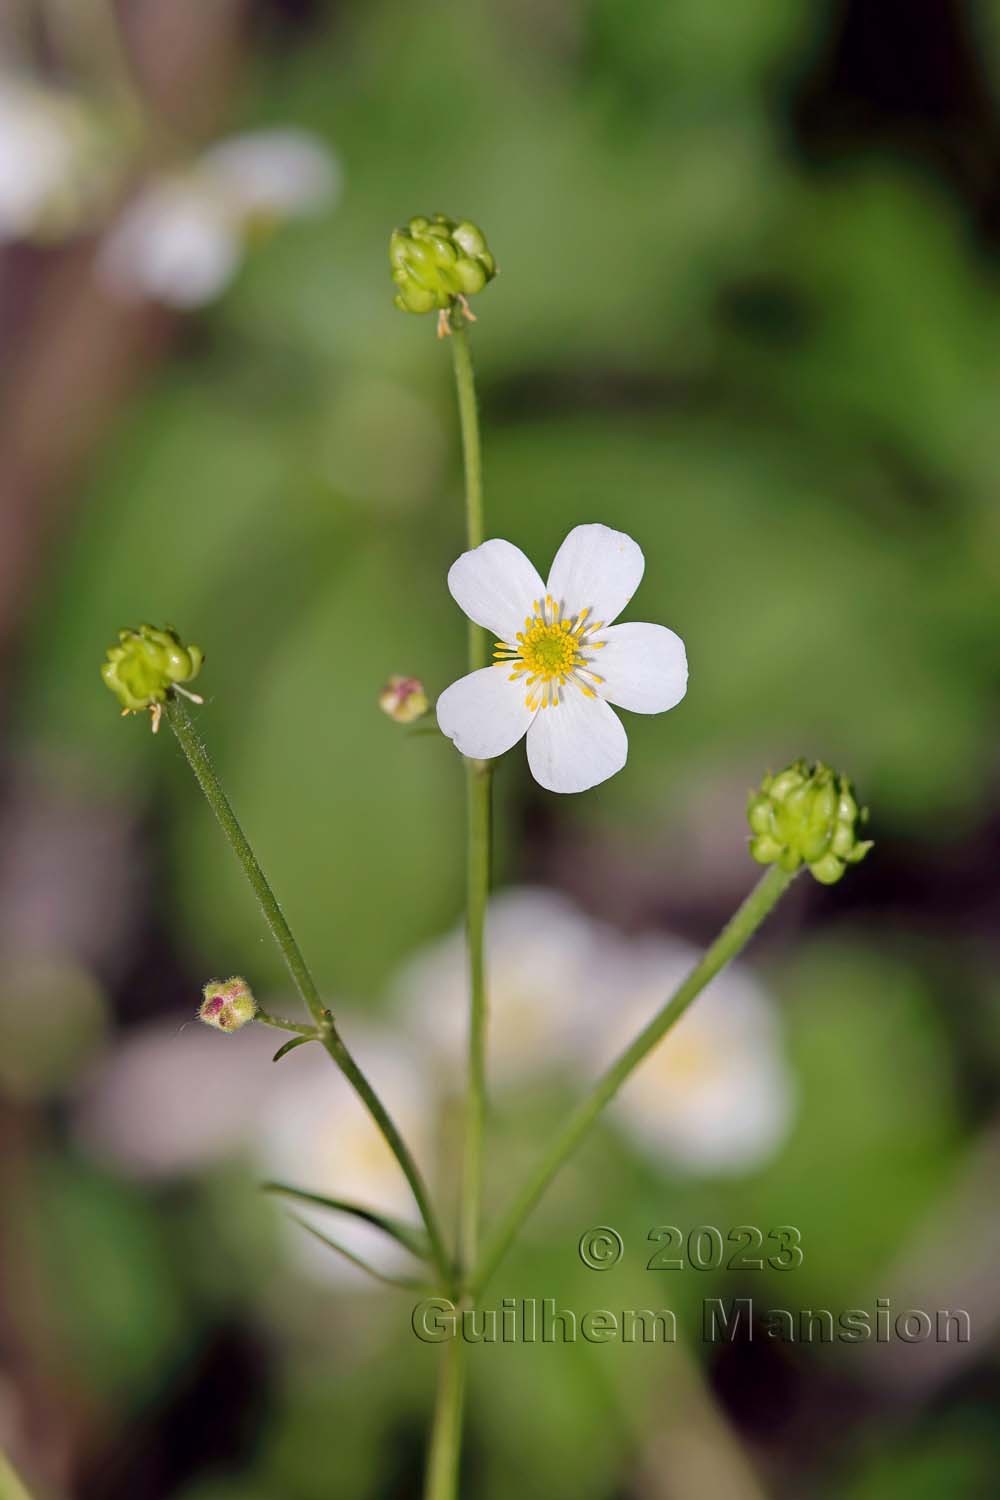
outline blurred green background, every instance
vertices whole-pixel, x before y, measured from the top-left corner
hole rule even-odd
[[[472,329],[485,431],[488,532],[514,539],[543,567],[570,526],[598,519],[640,539],[648,567],[630,617],[665,621],[687,641],[691,690],[668,718],[630,717],[626,772],[578,799],[541,793],[516,751],[498,769],[498,883],[549,884],[622,930],[709,939],[753,880],[742,817],[747,786],[800,753],[843,766],[873,809],[874,854],[832,892],[802,881],[751,957],[780,1004],[800,1105],[788,1142],[760,1171],[718,1179],[656,1170],[601,1133],[537,1219],[501,1290],[586,1307],[648,1304],[641,1254],[599,1279],[577,1261],[575,1239],[590,1222],[618,1225],[638,1243],[652,1224],[798,1224],[806,1249],[794,1305],[851,1306],[919,1284],[936,1307],[974,1304],[972,1346],[880,1361],[842,1347],[473,1349],[466,1486],[469,1497],[758,1495],[984,1496],[1000,1459],[996,1183],[1000,1086],[997,961],[1000,302],[997,297],[1000,41],[992,6],[941,0],[887,8],[862,0],[430,0],[284,1],[199,8],[147,0],[117,13],[134,81],[173,145],[280,123],[311,131],[337,157],[345,180],[337,203],[249,245],[240,272],[215,302],[190,314],[112,299],[93,278],[100,223],[45,242],[0,244],[3,756],[0,766],[0,1182],[0,1438],[43,1497],[298,1500],[416,1495],[436,1352],[412,1339],[405,1297],[317,1283],[285,1258],[248,1150],[147,1180],[87,1151],[77,1108],[103,1058],[160,1019],[165,1049],[211,975],[239,972],[292,1008],[252,901],[170,737],[118,716],[96,670],[119,625],[168,620],[207,651],[200,722],[227,787],[318,976],[349,1014],[378,1017],[400,961],[461,915],[463,778],[450,745],[401,731],[376,709],[390,672],[420,675],[432,696],[462,671],[464,629],[443,581],[462,539],[460,455],[448,352],[427,320],[395,311],[385,249],[392,225],[437,208],[482,223],[501,267]],[[43,7],[10,43],[11,65],[100,85],[81,3],[76,55]],[[688,1328],[699,1298],[747,1293],[728,1273],[688,1273],[664,1293]],[[527,1150],[498,1123],[493,1190],[506,1200]],[[732,1452],[743,1481],[714,1479],[690,1433]],[[177,1071],[177,1090],[194,1134],[210,1078]],[[752,1295],[781,1302],[788,1283],[766,1272]]]

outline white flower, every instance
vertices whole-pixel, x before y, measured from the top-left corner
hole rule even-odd
[[[251,1026],[224,1039],[185,1016],[149,1023],[130,1032],[86,1078],[75,1112],[75,1131],[87,1151],[128,1175],[141,1178],[168,1178],[197,1171],[244,1150],[262,1093],[279,1080],[271,1061],[278,1035],[262,1026]]]
[[[274,130],[239,136],[211,147],[190,167],[155,177],[125,209],[100,246],[96,272],[113,293],[127,299],[149,298],[183,309],[202,305],[222,293],[240,264],[247,241],[258,226],[270,226],[291,216],[311,213],[330,204],[339,189],[339,168],[326,148],[302,131]]]
[[[167,1180],[196,1173],[238,1156],[253,1156],[258,1175],[326,1196],[351,1199],[419,1226],[419,1218],[408,1183],[370,1116],[328,1055],[317,1045],[299,1048],[276,1065],[271,1060],[281,1036],[266,1026],[252,1025],[223,1039],[197,1023],[175,1018],[136,1028],[85,1079],[74,1113],[74,1133],[81,1146],[92,1156],[129,1177]],[[290,1210],[382,1271],[419,1272],[419,1266],[387,1235],[352,1217],[275,1198],[289,1252],[308,1272],[336,1281],[375,1284],[289,1218]],[[411,1053],[392,1039],[347,1025],[350,1045],[426,1174],[434,1135],[434,1100]]]
[[[285,1072],[284,1086],[270,1093],[259,1111],[256,1138],[258,1164],[267,1178],[325,1196],[352,1200],[419,1226],[419,1218],[408,1183],[386,1142],[355,1093],[318,1045],[299,1048],[277,1066]],[[422,1080],[418,1060],[391,1038],[349,1030],[349,1045],[426,1175],[434,1130],[433,1101]],[[383,1273],[419,1274],[420,1266],[388,1234],[346,1214],[282,1201],[277,1205],[286,1219],[289,1209]],[[289,1219],[287,1224],[288,1248],[307,1272],[325,1279],[375,1287],[373,1280]]]
[[[223,200],[213,198],[206,184],[195,174],[185,175],[163,177],[150,184],[126,209],[101,244],[97,264],[98,275],[111,292],[126,300],[152,299],[179,308],[192,308],[210,301],[224,289],[235,272],[242,253],[239,227]]]
[[[752,1169],[773,1154],[788,1133],[794,1109],[794,1083],[784,1056],[778,1016],[769,995],[747,968],[735,963],[719,974],[626,1082],[610,1108],[621,1125],[650,1156],[697,1173],[738,1173]],[[698,950],[677,940],[651,936],[606,954],[606,981],[609,1004],[614,1003],[614,1022],[595,1047],[595,1062],[603,1069],[625,1048],[702,956]]]
[[[645,562],[640,548],[629,536],[597,523],[572,529],[558,550],[545,585],[524,552],[505,540],[495,538],[460,556],[448,573],[449,590],[469,618],[497,635],[496,663],[454,682],[437,700],[438,725],[465,756],[487,759],[503,754],[527,734],[528,763],[536,781],[553,792],[581,792],[605,780],[624,766],[628,747],[625,729],[609,703],[640,713],[660,713],[676,705],[686,692],[687,666],[683,642],[669,628],[647,623],[611,624],[629,602],[642,577]]]
[[[328,208],[340,187],[340,169],[330,151],[310,134],[290,127],[248,133],[222,141],[207,149],[200,158],[199,168],[209,183],[246,217],[283,218]]]
[[[102,136],[91,113],[74,95],[10,75],[0,77],[0,242],[55,237],[80,226],[109,183],[110,160]]]
[[[506,1086],[569,1063],[579,1054],[597,996],[589,982],[595,951],[609,938],[605,928],[580,912],[565,896],[538,887],[505,890],[491,899],[485,924],[488,985],[488,1073],[490,1082]],[[464,930],[460,929],[420,950],[400,969],[392,988],[393,999],[404,1021],[419,1037],[423,1054],[430,1056],[446,1078],[462,1080],[468,1028],[468,963]]]

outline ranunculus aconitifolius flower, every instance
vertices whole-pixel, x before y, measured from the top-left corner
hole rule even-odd
[[[443,692],[436,703],[439,726],[465,756],[482,759],[499,756],[527,735],[528,762],[536,782],[551,791],[569,793],[591,788],[622,769],[627,757],[628,735],[610,705],[652,715],[675,707],[687,690],[687,664],[684,643],[671,629],[651,623],[612,624],[634,593],[644,572],[644,554],[631,536],[596,523],[572,529],[559,549],[545,584],[523,551],[504,539],[493,539],[462,555],[448,572],[449,589],[468,617],[496,634],[495,664],[462,677]]]

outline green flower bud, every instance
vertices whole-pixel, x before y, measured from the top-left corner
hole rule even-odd
[[[750,853],[761,864],[777,863],[790,873],[805,863],[819,883],[832,884],[841,878],[848,864],[858,863],[872,846],[872,841],[858,839],[857,826],[867,822],[868,808],[859,809],[847,778],[839,777],[820,761],[812,766],[800,759],[778,774],[766,777],[760,788],[749,795],[747,815],[751,832]]]
[[[121,703],[123,715],[151,709],[154,733],[158,726],[162,707],[171,688],[176,688],[194,701],[203,701],[196,695],[185,691],[180,685],[197,677],[203,661],[203,654],[198,646],[182,644],[173,628],[159,629],[144,623],[136,630],[126,629],[119,632],[119,643],[109,648],[100,672],[104,682]]]
[[[248,984],[242,977],[235,976],[224,982],[212,981],[203,987],[203,1000],[198,1012],[199,1018],[208,1025],[225,1032],[235,1031],[254,1019],[257,1011],[257,1004]]]
[[[393,279],[397,287],[395,305],[403,311],[421,313],[439,310],[439,333],[444,327],[443,316],[458,302],[468,318],[473,319],[465,299],[482,290],[496,274],[496,264],[481,230],[469,221],[455,222],[440,213],[432,217],[414,216],[405,227],[394,230],[391,237],[389,255]]]

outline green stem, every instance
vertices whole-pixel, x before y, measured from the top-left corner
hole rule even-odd
[[[323,1000],[275,896],[238,821],[217,776],[209,756],[183,703],[172,694],[165,705],[166,716],[197,780],[255,894],[267,924],[298,991],[312,1017],[323,1046],[357,1092],[392,1151],[409,1184],[428,1233],[436,1264],[447,1286],[452,1281],[452,1270],[444,1241],[425,1182],[416,1163],[389,1114],[339,1034],[333,1018]]]
[[[465,501],[467,544],[470,549],[479,545],[484,539],[484,513],[481,446],[475,385],[470,345],[460,310],[456,308],[452,314],[450,326],[452,330],[451,342],[462,438],[465,476]],[[485,664],[485,652],[475,665]],[[479,637],[485,645],[485,638],[480,630]]]
[[[316,1028],[308,1024],[294,1022],[286,1018],[273,1015],[258,1004],[254,1018],[256,1021],[274,1028],[309,1037],[317,1036]]]
[[[442,1351],[434,1418],[431,1434],[423,1500],[453,1500],[458,1493],[458,1477],[461,1448],[465,1377],[465,1347],[459,1326]]]
[[[484,934],[491,865],[491,806],[492,768],[489,762],[469,759],[466,763],[467,799],[467,923],[469,975],[469,1043],[458,1261],[465,1274],[470,1274],[477,1256],[482,1194],[482,1155],[486,1090],[485,1050],[487,1013]],[[461,308],[456,304],[450,317],[451,341],[463,449],[465,484],[466,543],[469,550],[480,545],[484,538],[484,512],[480,431],[471,351]],[[487,664],[487,639],[483,629],[469,623],[469,670],[475,671]]]
[[[485,1061],[487,1010],[485,959],[485,923],[490,877],[491,847],[491,792],[492,768],[488,762],[469,760],[466,769],[467,795],[467,923],[470,1009],[467,1090],[458,1265],[470,1274],[477,1258],[481,1210],[483,1138],[485,1121],[486,1071]]]
[[[675,1024],[707,984],[747,944],[795,877],[773,865],[761,878],[700,961],[656,1015],[609,1068],[571,1114],[484,1247],[474,1284],[477,1293],[481,1291],[498,1267],[523,1224],[554,1177],[590,1129],[595,1120],[637,1066]]]
[[[492,766],[488,761],[466,760],[467,844],[467,930],[469,981],[469,1019],[467,1075],[457,1261],[461,1277],[469,1279],[477,1260],[481,1214],[483,1141],[486,1101],[486,1072],[485,1063],[487,1008],[485,961],[485,923],[490,879],[492,819]],[[425,1486],[425,1500],[453,1500],[457,1493],[465,1383],[463,1339],[455,1335],[442,1353]],[[469,550],[479,546],[485,538],[480,431],[471,353],[461,309],[456,305],[450,317],[451,342],[464,458],[466,539]],[[468,634],[469,671],[475,671],[488,665],[488,641],[482,629],[470,622]]]

